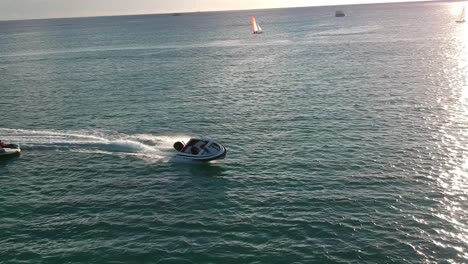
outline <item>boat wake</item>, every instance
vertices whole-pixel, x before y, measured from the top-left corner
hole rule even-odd
[[[176,141],[186,141],[190,138],[184,135],[178,136],[163,136],[148,134],[137,134],[131,135],[110,131],[88,130],[67,131],[53,130],[32,130],[18,129],[0,128],[0,139],[6,142],[11,142],[20,144],[23,150],[29,151],[44,150],[51,150],[68,152],[96,154],[120,156],[120,157],[131,156],[151,162],[166,162],[170,160],[174,153],[172,150],[172,144]]]

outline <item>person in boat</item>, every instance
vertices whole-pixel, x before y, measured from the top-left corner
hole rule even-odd
[[[199,150],[196,146],[192,146],[191,149],[191,154],[196,155],[198,155],[199,151]]]
[[[8,145],[4,143],[3,143],[0,139],[0,148],[4,148]]]

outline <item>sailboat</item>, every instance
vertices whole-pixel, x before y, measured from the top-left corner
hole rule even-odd
[[[262,33],[262,29],[258,23],[257,23],[255,18],[253,15],[251,19],[252,23],[252,28],[253,34],[260,34]]]
[[[465,15],[465,8],[464,6],[457,20],[456,21],[456,22],[461,23],[466,22]]]

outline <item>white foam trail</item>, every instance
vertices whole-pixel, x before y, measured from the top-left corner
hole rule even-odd
[[[142,159],[146,161],[168,161],[174,153],[171,151],[173,142],[181,140],[186,142],[189,136],[174,136],[146,134],[139,134],[129,135],[112,131],[88,130],[67,131],[53,130],[32,130],[20,129],[0,128],[0,139],[6,142],[19,143],[25,150],[48,149],[56,149],[80,153],[125,156],[131,156]]]
[[[183,141],[187,142],[190,138],[189,136],[180,135],[176,136],[157,136],[150,134],[135,134],[137,135],[132,135],[129,137],[140,142],[147,142],[150,144],[154,144],[159,145],[164,148],[171,149],[172,149],[172,144],[177,141]]]

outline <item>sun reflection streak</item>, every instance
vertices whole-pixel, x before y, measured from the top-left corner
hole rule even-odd
[[[462,30],[461,28],[462,40],[464,47],[461,53],[460,59],[459,66],[462,72],[464,78],[461,95],[460,99],[461,101],[465,116],[468,115],[468,107],[467,103],[468,99],[468,49],[468,25],[463,25],[463,26]]]
[[[459,258],[468,261],[468,230],[466,201],[468,200],[468,24],[464,23],[456,23],[453,20],[452,30],[453,49],[448,49],[447,58],[454,59],[447,62],[453,66],[444,71],[449,81],[449,92],[439,101],[446,105],[442,108],[446,111],[447,117],[440,131],[440,142],[439,147],[444,159],[444,172],[440,174],[437,180],[438,185],[444,196],[440,201],[441,207],[432,213],[445,224],[435,232],[439,235],[433,239],[432,243],[441,248],[449,248],[456,251]],[[452,14],[459,14],[462,7],[459,3],[450,6]]]

